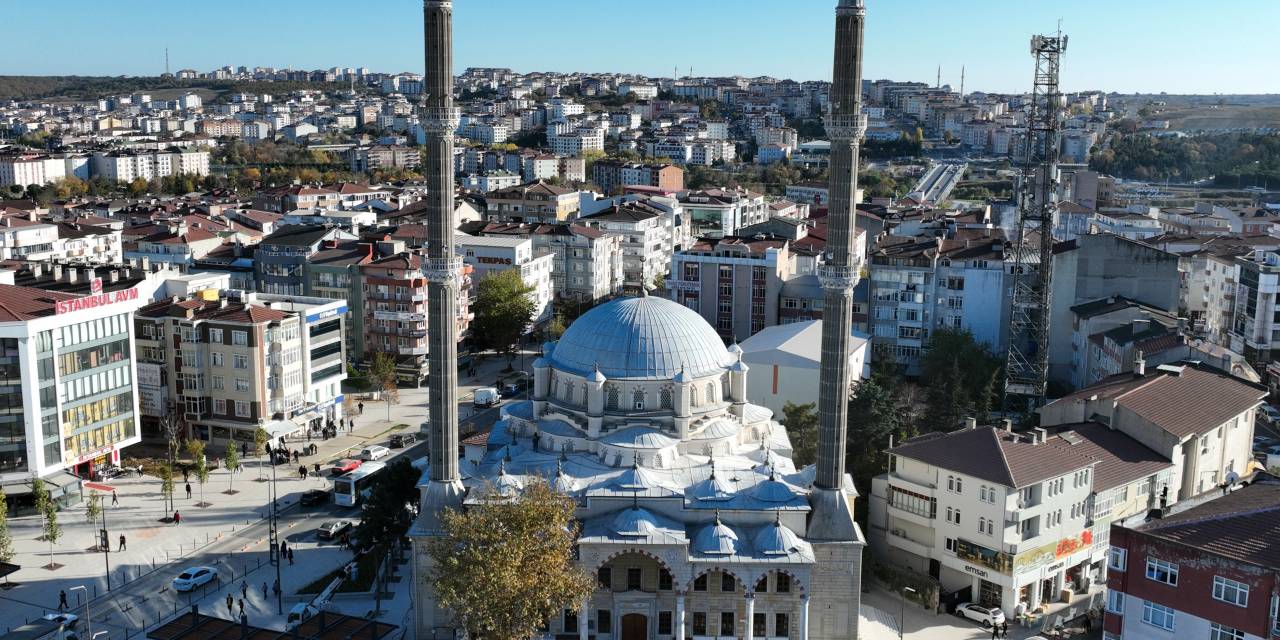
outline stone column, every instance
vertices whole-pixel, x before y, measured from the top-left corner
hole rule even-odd
[[[578,617],[578,632],[579,640],[588,640],[589,634],[589,621],[590,599],[589,597],[582,600]]]
[[[738,360],[729,368],[730,395],[731,403],[730,412],[740,418],[744,415],[746,400],[746,378],[749,367],[741,359],[741,352],[737,354]]]
[[[674,626],[674,640],[685,640],[685,596],[683,592],[677,592],[676,597],[676,606]]]
[[[799,640],[808,640],[809,632],[809,597],[807,593],[801,596],[801,602],[799,624]],[[857,615],[857,612],[851,612],[851,615]]]
[[[743,635],[744,640],[753,640],[754,632],[753,626],[754,618],[754,594],[749,592],[745,596],[745,610],[744,619],[745,627]]]

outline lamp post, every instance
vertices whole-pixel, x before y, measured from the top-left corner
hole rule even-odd
[[[79,590],[84,592],[85,602],[85,615],[87,627],[87,630],[91,638],[93,637],[91,616],[90,609],[90,600],[87,589],[84,585],[70,587],[69,591],[74,591]]]
[[[271,546],[269,557],[275,557],[276,577],[276,587],[277,611],[278,615],[283,615],[282,603],[281,566],[282,559],[279,552],[279,540],[277,508],[276,464],[274,459],[271,460],[272,478],[269,494],[271,498],[270,534],[269,539]]]
[[[103,553],[107,591],[111,591],[110,569],[109,560],[110,546],[111,540],[108,532],[105,515],[107,509],[100,509],[102,523],[101,536],[103,544]]]
[[[900,610],[899,627],[899,640],[902,640],[904,635],[905,621],[905,603],[906,593],[918,593],[914,588],[908,586],[903,588],[900,594],[901,596]]]

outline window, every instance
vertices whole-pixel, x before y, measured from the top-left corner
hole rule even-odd
[[[219,352],[211,352],[211,358],[212,366],[217,367],[224,367],[224,354]]]
[[[1247,607],[1249,591],[1249,585],[1219,576],[1214,576],[1212,598],[1242,607]]]
[[[752,626],[754,637],[762,638],[767,635],[767,613],[757,612],[752,615]]]
[[[597,580],[599,588],[605,589],[607,590],[612,588],[611,581],[611,568],[607,567],[600,567],[597,572]]]
[[[789,593],[791,584],[791,576],[783,573],[778,573],[775,578],[776,582],[775,593]]]
[[[1177,586],[1178,582],[1178,569],[1177,565],[1148,557],[1146,565],[1146,577],[1151,580],[1164,583],[1173,586]]]
[[[946,514],[946,520],[950,523],[958,525],[961,523],[961,511],[957,508],[947,507]]]
[[[209,341],[211,344],[216,343],[223,343],[223,330],[219,328],[209,328]]]
[[[1144,601],[1143,606],[1143,610],[1142,621],[1153,626],[1172,631],[1174,628],[1174,617],[1175,613],[1173,609],[1150,601]]]
[[[768,580],[767,576],[761,576],[757,582],[754,588],[754,592],[758,594],[761,593],[766,593],[768,590]]]
[[[707,616],[706,612],[693,612],[692,634],[696,636],[705,636],[707,633]]]
[[[248,346],[247,331],[238,331],[232,330],[232,344],[236,346]]]
[[[643,573],[641,568],[627,568],[627,589],[637,591],[642,589],[642,583]]]
[[[211,381],[212,389],[217,390],[224,390],[224,380],[223,376],[216,376],[211,376]]]
[[[611,633],[611,611],[609,610],[599,609],[601,610],[597,610],[597,625],[596,625],[598,633],[604,634]]]
[[[660,568],[658,584],[658,590],[672,590],[673,587],[672,582],[672,577],[669,571],[664,568]]]
[[[735,613],[730,611],[722,611],[720,614],[720,623],[719,636],[731,636],[736,635],[735,630],[734,617]]]
[[[658,620],[657,631],[658,635],[670,635],[673,633],[672,628],[672,621],[673,619],[671,611],[660,611],[658,614]]]
[[[775,613],[775,619],[774,636],[786,638],[789,634],[789,617],[787,613]]]
[[[956,549],[956,540],[953,538],[945,538],[945,549],[949,552],[955,553]]]
[[[1211,623],[1210,630],[1210,640],[1244,640],[1245,634],[1243,631],[1216,623]]]
[[[1112,546],[1108,554],[1108,569],[1116,571],[1125,571],[1127,564],[1127,549]]]
[[[721,590],[725,592],[731,592],[735,590],[737,585],[737,581],[735,577],[728,573],[721,573],[722,579]]]
[[[1124,606],[1124,593],[1116,590],[1108,590],[1106,607],[1106,611],[1113,614],[1123,614]]]
[[[213,413],[216,415],[226,415],[226,399],[215,398],[213,401]]]
[[[248,369],[248,356],[243,354],[233,354],[233,368],[240,369]]]
[[[250,404],[247,402],[239,401],[235,401],[235,412],[236,416],[246,418],[251,417],[250,408]]]
[[[235,391],[240,392],[249,392],[249,381],[245,378],[240,378],[238,377],[234,379],[234,383]]]
[[[983,517],[980,517],[978,523],[978,532],[988,535],[993,535],[994,527],[994,520]]]
[[[697,577],[694,582],[693,591],[707,591],[707,578],[706,573]]]

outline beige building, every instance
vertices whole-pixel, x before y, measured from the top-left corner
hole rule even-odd
[[[563,222],[577,216],[579,209],[579,200],[577,191],[552,185],[542,180],[538,180],[533,182],[493,191],[486,196],[487,206],[487,214],[490,218],[505,221],[535,223],[552,223]]]

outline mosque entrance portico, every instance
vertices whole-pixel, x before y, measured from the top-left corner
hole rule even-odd
[[[621,616],[621,636],[620,640],[648,640],[649,636],[648,631],[648,617],[640,613],[627,613]]]

